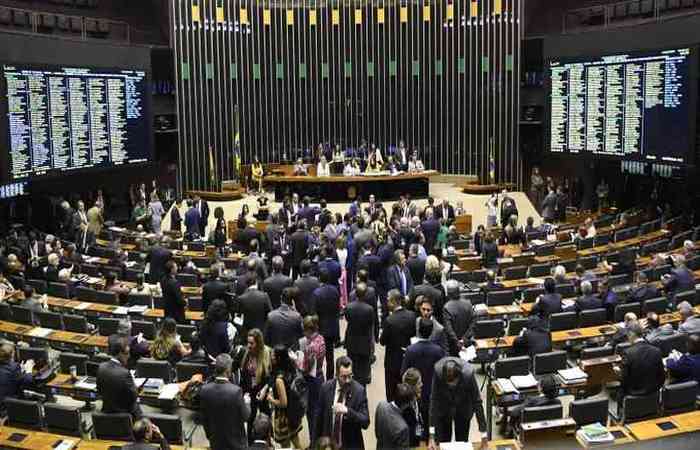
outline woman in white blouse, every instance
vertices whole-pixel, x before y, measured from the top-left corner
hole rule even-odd
[[[330,166],[327,161],[325,157],[326,156],[321,156],[320,160],[317,166],[317,174],[315,174],[319,177],[329,177],[330,175]]]

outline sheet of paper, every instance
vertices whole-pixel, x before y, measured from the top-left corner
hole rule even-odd
[[[160,393],[158,398],[162,400],[174,400],[179,393],[179,386],[176,382],[171,384],[164,385]]]
[[[537,381],[532,374],[530,374],[523,376],[512,376],[510,379],[514,385],[517,389],[524,389],[531,388],[538,385]]]
[[[37,328],[32,329],[28,334],[33,337],[44,338],[46,337],[55,331],[55,330],[47,328],[35,327]]]
[[[127,315],[129,311],[130,310],[126,307],[124,307],[120,306],[113,310],[112,313],[118,315]]]
[[[448,442],[444,443],[440,443],[440,450],[473,450],[473,445],[469,442]]]
[[[84,310],[90,307],[91,305],[90,303],[82,302],[73,309],[80,310]]]
[[[470,361],[476,358],[476,350],[474,346],[469,346],[461,351],[459,354],[460,358],[466,361]]]

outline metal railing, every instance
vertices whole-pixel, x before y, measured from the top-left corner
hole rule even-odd
[[[129,24],[125,22],[102,18],[85,16],[70,15],[45,11],[38,11],[4,6],[0,6],[0,30],[4,31],[25,32],[51,36],[77,38],[84,40],[93,39],[116,41],[129,43],[131,39],[131,29]]]
[[[636,25],[641,23],[656,22],[669,18],[700,13],[700,0],[627,0],[620,2],[575,9],[565,12],[563,16],[563,33],[571,33],[615,27]]]

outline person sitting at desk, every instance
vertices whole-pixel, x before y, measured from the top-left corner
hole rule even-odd
[[[382,168],[380,163],[376,157],[374,152],[372,152],[369,157],[366,169],[367,174],[368,173],[376,173],[380,172]]]
[[[257,156],[255,156],[254,161],[251,167],[251,174],[252,180],[258,191],[261,192],[263,191],[263,176],[264,174],[263,167]]]
[[[362,173],[361,172],[360,166],[358,160],[354,158],[353,160],[348,161],[343,170],[343,175],[346,176],[358,176]]]
[[[534,305],[531,313],[539,315],[542,319],[548,319],[551,314],[562,312],[561,294],[556,293],[556,283],[554,279],[549,277],[544,280],[544,286],[545,294],[539,296]]]
[[[34,363],[33,361],[26,365],[26,372],[20,364],[15,361],[15,345],[6,341],[0,345],[0,416],[6,416],[6,408],[4,400],[9,397],[15,398],[21,396],[24,389],[33,385],[34,379],[31,373]]]
[[[160,450],[169,450],[170,446],[158,427],[147,418],[142,418],[134,423],[132,431],[134,440],[133,443],[121,447],[122,450],[153,450],[156,448],[148,443],[158,444]]]
[[[301,158],[298,158],[295,165],[294,164],[293,175],[296,176],[306,176],[308,175],[308,171]]]
[[[384,167],[384,170],[389,172],[393,175],[398,173],[399,169],[392,156],[389,156],[387,161]]]
[[[513,438],[513,431],[519,427],[522,413],[525,408],[557,405],[561,404],[560,400],[557,398],[559,391],[558,383],[553,375],[548,374],[543,376],[539,383],[539,387],[542,394],[537,396],[528,398],[522,403],[513,407],[508,410],[508,421],[507,428],[504,434],[507,438]]]
[[[513,356],[529,356],[532,358],[539,354],[550,352],[552,349],[551,335],[545,320],[536,316],[532,316],[528,318],[527,326],[522,330],[520,334],[513,342]]]
[[[648,282],[647,274],[643,271],[638,271],[636,274],[636,282],[629,293],[629,302],[643,302],[650,299],[656,298],[662,296],[654,284]]]
[[[488,270],[486,274],[487,282],[482,288],[485,293],[496,290],[500,290],[504,289],[503,284],[497,281],[496,270]]]
[[[417,154],[413,154],[408,164],[408,172],[411,173],[415,173],[424,171],[425,169],[423,162],[419,159],[418,160]]]
[[[626,395],[643,396],[658,392],[665,380],[665,373],[661,350],[645,341],[642,336],[644,331],[638,321],[633,321],[627,328],[627,340],[632,344],[622,355],[622,365],[614,367],[614,371],[620,376],[621,386],[618,399],[619,403]]]
[[[694,312],[692,305],[686,301],[682,301],[678,306],[678,310],[680,314],[681,318],[681,323],[678,328],[678,331],[684,333],[689,334],[693,334],[700,333],[700,318]]]
[[[645,340],[651,344],[658,346],[659,344],[660,338],[676,334],[676,332],[671,324],[668,323],[661,325],[659,317],[656,312],[651,311],[646,314],[646,319],[642,321],[642,325],[645,332]]]
[[[700,384],[700,335],[694,334],[689,336],[687,345],[688,353],[681,355],[674,351],[669,356],[666,361],[666,365],[670,375],[676,382],[696,381]]]
[[[684,255],[676,255],[672,257],[674,267],[671,273],[663,276],[661,281],[671,303],[675,305],[675,296],[679,293],[686,291],[695,289],[694,274],[686,267]]]
[[[586,310],[601,308],[602,306],[602,301],[597,295],[593,294],[593,290],[592,283],[587,280],[582,281],[580,286],[581,296],[575,300],[575,303],[564,309],[565,312],[572,311],[580,312]]]
[[[321,156],[320,159],[319,163],[317,165],[317,176],[320,177],[329,177],[330,175],[330,166],[327,161],[325,157],[326,156]]]

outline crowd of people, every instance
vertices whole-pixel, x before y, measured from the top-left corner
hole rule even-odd
[[[209,364],[210,378],[196,376],[185,385],[195,392],[202,423],[212,448],[267,448],[273,440],[283,447],[303,448],[299,434],[306,425],[312,448],[365,448],[362,434],[371,424],[366,389],[383,365],[386,399],[379,402],[372,420],[378,448],[405,448],[454,440],[466,442],[474,415],[485,446],[486,419],[474,367],[459,354],[473,343],[473,324],[486,310],[462,296],[462,285],[452,278],[449,243],[458,238],[452,223],[464,210],[443,198],[420,208],[407,194],[392,205],[382,205],[372,195],[365,205],[357,198],[344,215],[331,213],[323,201],[317,206],[295,194],[270,216],[266,231],[258,231],[248,211],[242,211],[237,222],[237,238],[229,240],[222,209],[215,208],[216,223],[207,237],[209,206],[201,198],[188,198],[184,220],[171,220],[171,231],[182,231],[186,242],[207,238],[218,250],[205,276],[190,261],[177,258],[170,246],[174,238],[152,222],[136,249],[144,255],[128,266],[144,272],[132,288],[123,283],[123,273],[107,272],[103,289],[115,292],[124,303],[132,292],[162,296],[165,317],[153,342],[131,334],[128,319],[108,341],[109,360],[100,366],[96,380],[103,411],[132,413],[139,439],[163,440],[157,428],[143,419],[129,368],[144,355],[176,365],[180,361]],[[653,312],[644,318],[628,315],[611,344],[627,340],[633,344],[621,369],[623,394],[644,393],[663,382],[664,367],[653,339],[676,332],[690,334],[688,355],[673,354],[667,364],[669,372],[680,379],[700,379],[699,341],[700,321],[687,302],[674,303],[675,294],[694,288],[694,278],[684,261],[697,255],[691,241],[667,261],[674,265],[661,288],[684,319],[677,331],[661,325]],[[80,202],[74,210],[68,204],[61,237],[13,231],[3,242],[0,298],[15,298],[10,274],[53,281],[69,281],[97,236],[103,236],[104,218],[99,203],[87,211]],[[562,266],[556,266],[544,281],[544,294],[537,299],[527,325],[513,345],[513,354],[534,356],[552,350],[548,319],[553,313],[605,308],[612,322],[615,306],[624,302],[607,284],[606,277],[577,266],[573,280],[578,298],[568,303],[556,290],[557,283],[573,281]],[[482,292],[504,289],[498,280],[499,243],[527,246],[527,228],[518,227],[516,202],[505,193],[501,199],[501,234],[480,227],[474,235],[474,248],[489,271]],[[188,345],[177,334],[177,324],[186,324],[187,301],[178,276],[185,273],[201,278],[204,317]],[[14,361],[12,345],[0,345],[0,399],[17,394],[31,380]],[[630,298],[641,301],[660,294],[640,270],[630,291]],[[36,311],[46,308],[46,301],[26,286],[20,303]],[[118,249],[118,239],[113,237],[115,255],[109,266],[126,268],[127,254]],[[542,405],[557,399],[550,381],[542,380]],[[631,264],[609,264],[609,274],[635,272],[634,257]],[[228,268],[223,259],[238,252],[242,254],[235,269]],[[641,370],[656,374],[653,379],[635,380],[634,373]],[[517,426],[517,414],[507,422],[506,434]],[[376,357],[378,344],[384,347],[383,362]],[[343,346],[346,354],[338,356],[336,348]],[[149,208],[163,217],[160,207]]]

